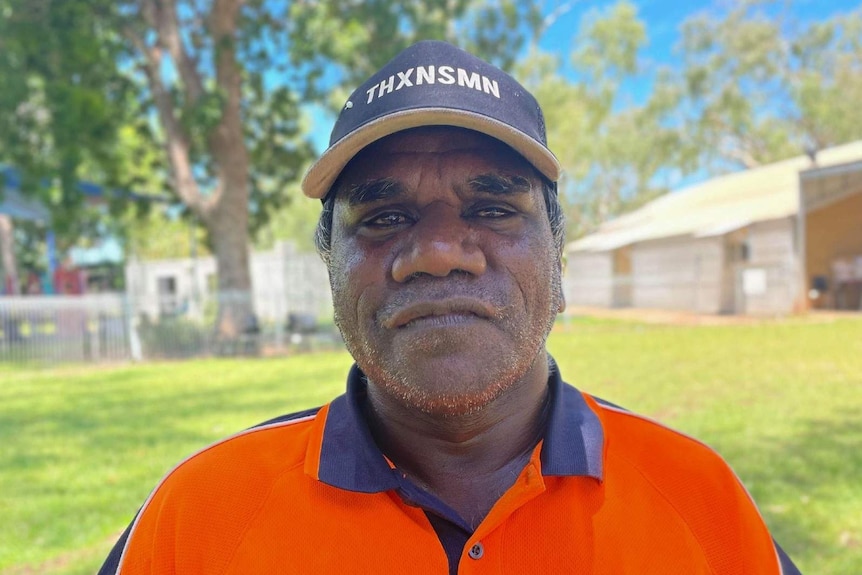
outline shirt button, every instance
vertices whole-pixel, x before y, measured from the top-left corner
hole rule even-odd
[[[482,558],[484,554],[484,548],[481,542],[477,542],[469,550],[468,554],[472,559],[477,560]]]

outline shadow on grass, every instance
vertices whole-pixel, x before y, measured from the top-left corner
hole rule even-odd
[[[322,371],[315,366],[292,374],[290,362],[243,364],[226,361],[196,367],[170,364],[90,372],[84,375],[60,370],[49,373],[50,377],[24,382],[4,392],[4,412],[0,424],[0,455],[4,455],[0,481],[5,486],[0,498],[6,526],[0,525],[0,567],[39,565],[57,555],[92,546],[123,527],[162,475],[181,459],[221,438],[278,415],[321,404],[339,392],[344,383],[329,384],[331,364]]]
[[[862,421],[858,412],[850,409],[832,411],[829,419],[813,418],[795,423],[795,432],[773,441],[762,440],[754,445],[740,441],[738,435],[727,431],[712,440],[712,444],[733,466],[753,495],[774,536],[805,572],[823,573],[822,564],[828,563],[834,574],[862,573],[862,440]]]

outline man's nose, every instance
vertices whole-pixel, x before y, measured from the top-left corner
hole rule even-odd
[[[449,209],[440,209],[426,215],[413,225],[405,242],[392,265],[392,277],[398,282],[405,282],[415,276],[424,274],[443,278],[453,272],[464,272],[477,276],[483,274],[487,265],[485,256],[477,242],[476,233],[460,215]]]

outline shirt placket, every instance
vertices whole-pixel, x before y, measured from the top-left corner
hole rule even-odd
[[[535,449],[529,462],[522,471],[515,483],[497,502],[486,517],[469,538],[463,550],[458,571],[458,575],[478,575],[503,572],[502,553],[502,533],[506,522],[514,512],[545,491],[545,485],[539,458],[541,443]]]

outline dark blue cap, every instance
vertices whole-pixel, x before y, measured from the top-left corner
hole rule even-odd
[[[422,126],[455,126],[477,131],[502,141],[519,153],[550,181],[557,182],[560,172],[559,163],[547,146],[544,117],[536,99],[513,78],[498,68],[448,43],[437,41],[422,41],[404,50],[352,93],[339,115],[332,132],[329,147],[305,175],[302,184],[304,194],[313,198],[324,198],[343,169],[356,154],[371,143],[396,132]]]

